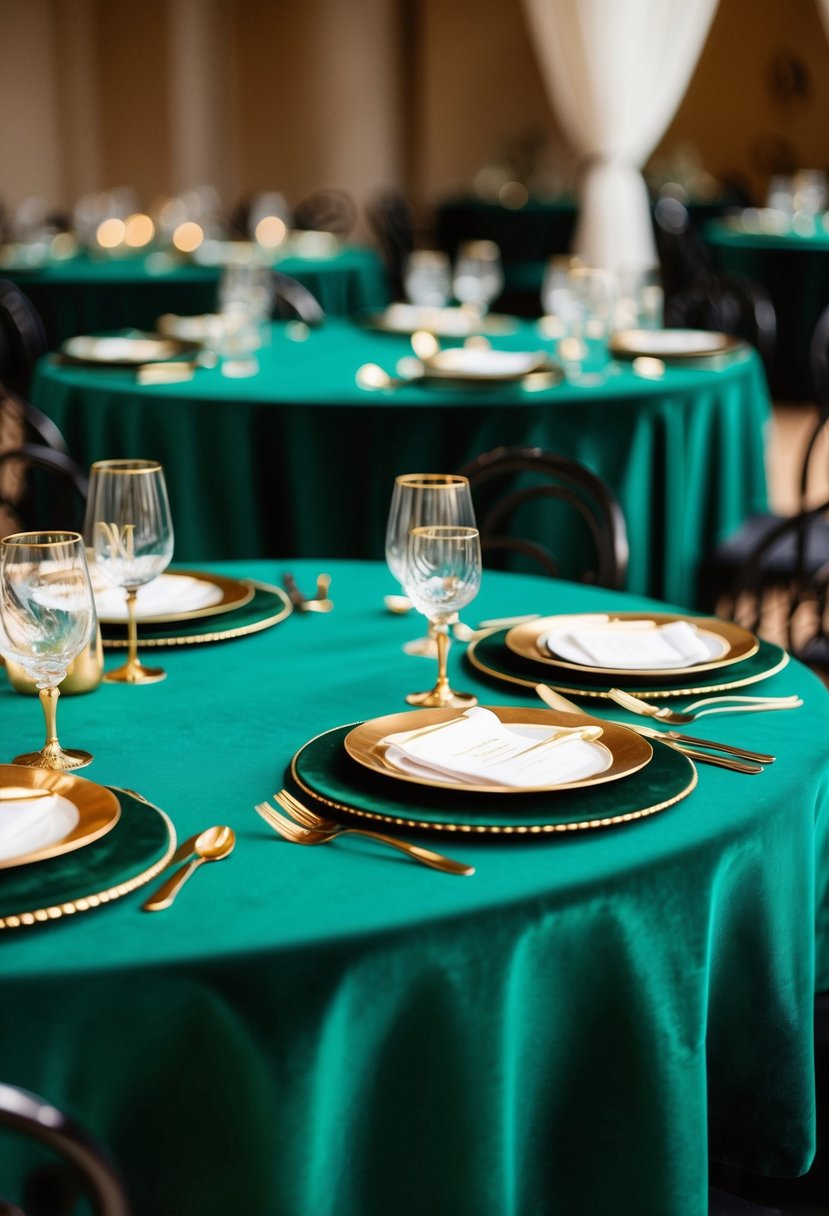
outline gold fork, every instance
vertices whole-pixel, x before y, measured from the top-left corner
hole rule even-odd
[[[316,815],[292,796],[285,789],[274,795],[275,801],[290,817],[283,815],[268,803],[257,803],[255,809],[266,822],[286,839],[294,843],[310,845],[325,843],[334,839],[339,835],[349,833],[368,838],[393,847],[412,859],[441,872],[464,876],[475,874],[474,867],[458,862],[430,849],[370,830],[342,825]]]

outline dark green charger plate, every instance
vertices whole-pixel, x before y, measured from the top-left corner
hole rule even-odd
[[[617,681],[609,682],[606,674],[591,675],[545,663],[536,663],[513,652],[504,643],[508,629],[499,629],[469,643],[465,659],[480,674],[496,682],[531,688],[543,682],[560,693],[607,700],[610,687],[618,687],[635,694],[654,699],[722,692],[746,686],[767,678],[783,669],[789,661],[789,654],[781,647],[760,639],[758,651],[740,661],[720,669],[713,681],[710,670],[694,676],[691,668],[682,678],[679,687],[676,675],[663,680],[619,674]]]
[[[307,742],[291,760],[291,791],[321,814],[344,820],[358,818],[368,827],[381,824],[420,830],[484,835],[521,836],[606,827],[643,818],[671,806],[689,794],[698,782],[693,762],[669,746],[653,741],[653,759],[643,768],[615,782],[538,794],[479,794],[410,784],[366,770],[349,757],[344,748],[344,739],[357,723],[332,729]]]
[[[111,787],[121,806],[121,817],[111,832],[83,848],[39,862],[0,870],[0,929],[11,929],[50,921],[96,908],[119,898],[151,881],[169,863],[176,846],[175,830],[166,813],[129,791]]]
[[[254,586],[254,596],[248,603],[227,612],[179,622],[139,623],[139,644],[142,649],[169,646],[180,646],[229,640],[266,629],[278,623],[291,614],[292,606],[287,593],[280,588],[251,579],[246,581]],[[102,625],[103,644],[106,649],[123,649],[127,647],[126,625]]]

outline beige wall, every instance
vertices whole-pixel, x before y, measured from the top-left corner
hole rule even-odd
[[[542,130],[565,169],[569,164],[536,64],[519,0],[141,0],[0,0],[0,165],[0,198],[12,203],[35,191],[64,206],[84,191],[131,184],[148,203],[154,196],[212,179],[228,205],[246,191],[280,188],[293,202],[319,186],[339,185],[362,197],[381,184],[403,183],[424,212],[443,195],[468,187],[477,170],[524,130]],[[722,0],[696,76],[657,154],[667,156],[683,143],[693,144],[711,171],[738,171],[761,197],[768,177],[761,146],[782,138],[791,146],[796,165],[829,166],[829,46],[812,0]],[[783,50],[799,55],[809,77],[811,94],[805,99],[774,99],[767,84],[774,53]]]

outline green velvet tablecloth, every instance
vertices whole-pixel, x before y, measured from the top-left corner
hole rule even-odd
[[[809,348],[814,328],[821,313],[829,304],[829,233],[820,227],[811,235],[742,232],[723,222],[711,222],[705,229],[705,239],[717,262],[724,270],[746,276],[765,286],[771,297],[777,315],[777,345],[771,377],[771,389],[775,400],[788,401],[815,400],[809,361]]]
[[[185,262],[173,263],[163,255],[156,254],[146,257],[97,259],[84,255],[63,261],[54,261],[33,270],[13,266],[0,268],[0,276],[15,281],[34,303],[43,318],[52,349],[72,335],[126,327],[154,330],[156,319],[164,313],[197,314],[215,311],[221,268]],[[375,250],[348,245],[334,256],[317,258],[287,255],[276,263],[276,268],[306,284],[328,314],[344,316],[383,307],[388,299],[388,285],[383,265]]]
[[[608,375],[531,394],[516,386],[461,391],[411,385],[389,392],[366,392],[355,385],[355,371],[371,360],[393,371],[398,358],[412,351],[407,340],[332,320],[302,343],[291,341],[283,326],[274,327],[271,345],[261,353],[261,374],[249,379],[227,379],[217,370],[198,370],[191,382],[140,388],[131,372],[40,363],[32,390],[33,400],[57,422],[80,462],[127,455],[157,458],[164,463],[170,489],[179,555],[188,561],[274,554],[381,557],[385,523],[394,475],[419,470],[455,470],[482,452],[503,444],[531,444],[577,458],[605,479],[618,497],[627,520],[631,544],[629,588],[692,604],[697,563],[710,545],[765,505],[764,438],[770,407],[761,364],[748,349],[722,368],[669,368],[661,381],[634,376],[629,364],[611,365]],[[528,321],[497,344],[518,349],[553,349]]]
[[[280,787],[291,754],[317,732],[404,708],[403,693],[428,684],[433,664],[403,655],[401,644],[422,631],[422,619],[386,615],[380,598],[394,586],[382,565],[331,562],[333,613],[292,617],[274,629],[231,643],[163,653],[168,680],[141,688],[103,686],[93,694],[61,700],[61,739],[96,753],[88,778],[137,790],[172,815],[180,840],[211,823],[229,823],[239,838],[231,858],[202,869],[167,913],[141,913],[141,893],[59,922],[0,934],[0,1076],[68,1107],[110,1144],[126,1175],[137,1216],[390,1216],[706,1216],[708,1155],[761,1173],[795,1175],[810,1164],[814,1131],[811,1002],[815,983],[829,987],[829,776],[825,768],[829,702],[820,682],[796,663],[763,685],[771,694],[801,693],[806,706],[794,712],[706,718],[703,734],[775,753],[779,760],[757,777],[701,766],[696,791],[671,809],[620,828],[524,841],[443,839],[438,847],[478,867],[472,879],[444,876],[354,839],[311,849],[280,842],[255,814],[252,806]],[[509,613],[642,607],[643,600],[516,575],[487,574],[467,620]],[[38,705],[0,685],[3,759],[34,744],[40,731]],[[451,676],[490,704],[532,703],[485,685],[461,665],[459,645],[450,656]],[[260,561],[234,570],[276,581],[284,565]],[[310,587],[321,563],[291,563],[300,586]]]

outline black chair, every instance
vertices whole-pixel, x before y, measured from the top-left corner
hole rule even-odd
[[[272,271],[274,291],[274,310],[277,316],[283,319],[295,318],[312,327],[320,326],[325,320],[325,313],[316,298],[308,288],[297,280],[279,271]]]
[[[14,447],[18,447],[25,442],[33,442],[68,455],[68,449],[65,439],[57,425],[42,411],[5,386],[0,382],[0,451]]]
[[[25,294],[11,281],[0,278],[0,381],[14,391],[25,397],[28,393],[35,362],[48,350],[46,331],[37,310]]]
[[[626,524],[621,509],[607,485],[599,477],[575,460],[536,448],[522,447],[500,447],[479,456],[459,471],[469,479],[475,505],[485,562],[490,565],[493,554],[524,557],[539,565],[551,577],[566,577],[615,589],[624,586],[629,553]],[[591,546],[577,545],[587,559],[582,569],[563,571],[550,546],[513,534],[512,528],[520,526],[524,507],[533,512],[544,502],[564,504],[574,527],[579,527]]]
[[[687,207],[673,196],[663,196],[656,202],[653,212],[654,235],[660,264],[661,276],[666,305],[677,292],[684,290],[700,277],[713,271],[714,267],[712,256],[693,225]]]
[[[404,299],[403,273],[406,260],[415,247],[416,235],[414,214],[410,204],[402,192],[394,189],[385,189],[375,193],[366,203],[366,216],[386,267],[392,299]]]
[[[350,195],[342,189],[328,188],[313,192],[296,205],[293,212],[293,227],[298,230],[311,231],[325,231],[344,237],[353,229],[357,216],[356,206]]]
[[[729,593],[733,604],[743,591],[762,600],[761,593],[775,587],[801,588],[797,595],[806,594],[804,590],[820,573],[829,561],[829,526],[822,507],[809,509],[808,490],[815,454],[829,422],[829,306],[821,315],[814,330],[810,350],[811,373],[818,407],[818,418],[805,448],[799,480],[799,510],[793,517],[787,517],[768,512],[752,516],[701,563],[697,579],[697,605],[707,611],[714,611],[721,596]],[[797,611],[799,601],[790,605],[793,613]]]
[[[0,1084],[0,1126],[9,1133],[45,1146],[59,1159],[35,1166],[26,1176],[23,1185],[22,1206],[8,1199],[0,1199],[0,1214],[11,1216],[70,1216],[81,1197],[87,1199],[95,1216],[129,1216],[129,1206],[123,1184],[116,1168],[105,1149],[83,1127],[42,1098],[16,1086]]]
[[[773,365],[777,330],[775,309],[768,292],[760,284],[741,276],[712,271],[708,271],[666,297],[665,306],[665,322],[667,327],[688,327],[722,332],[748,341],[759,351],[768,375]]]
[[[0,535],[8,535],[13,532],[59,528],[80,531],[83,525],[88,486],[88,480],[84,470],[67,454],[38,444],[23,444],[19,447],[0,452]]]

